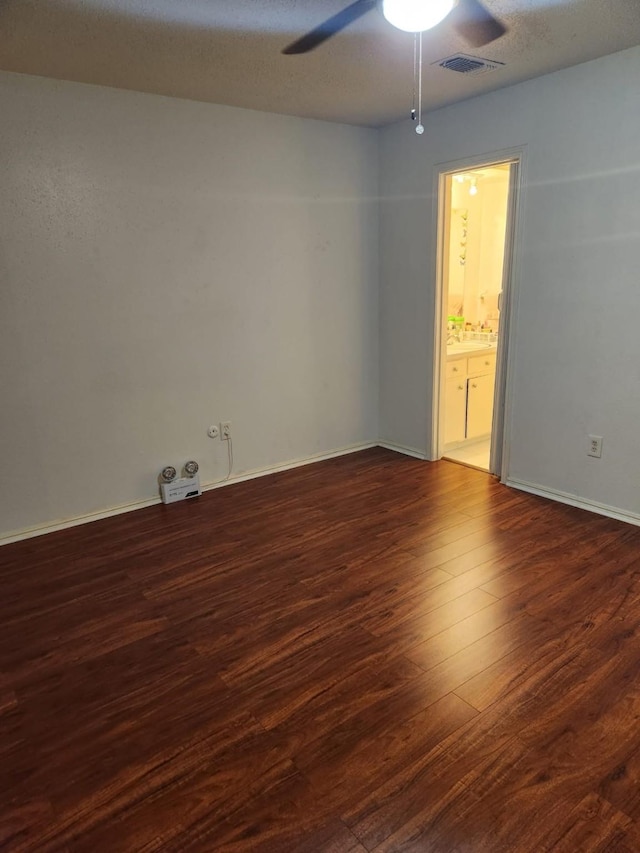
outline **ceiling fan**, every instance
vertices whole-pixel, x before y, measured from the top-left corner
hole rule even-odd
[[[282,53],[288,55],[303,54],[312,50],[379,5],[385,18],[397,28],[410,32],[421,32],[432,28],[441,21],[457,6],[454,26],[470,45],[477,47],[485,45],[501,37],[506,31],[506,27],[487,10],[480,0],[356,0],[354,2],[313,29],[283,49]]]

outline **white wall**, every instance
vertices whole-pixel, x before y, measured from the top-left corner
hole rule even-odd
[[[640,87],[640,47],[625,51],[428,114],[423,138],[416,135],[407,121],[381,133],[381,291],[380,296],[381,438],[426,452],[430,446],[433,296],[435,270],[433,184],[437,164],[526,145],[526,168],[518,278],[519,301],[513,337],[514,386],[509,477],[640,515],[640,336],[634,326],[640,311]],[[605,436],[602,460],[586,457],[586,434]]]
[[[378,268],[377,133],[370,130],[11,74],[0,74],[0,345],[2,402],[0,428],[3,487],[0,491],[0,535],[157,496],[156,476],[164,464],[178,465],[192,457],[200,462],[204,482],[226,475],[226,444],[206,438],[207,425],[223,419],[233,421],[235,469],[239,474],[377,439],[377,274]]]

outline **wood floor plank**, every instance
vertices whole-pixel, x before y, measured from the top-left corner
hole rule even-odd
[[[429,692],[423,692],[418,682],[412,682],[409,690],[403,695],[397,694],[365,709],[355,717],[302,748],[296,756],[296,764],[311,781],[314,792],[321,797],[324,804],[343,811],[360,798],[375,791],[398,772],[437,745],[446,737],[476,715],[475,711],[452,694],[448,694],[434,702]]]
[[[599,795],[636,821],[640,821],[640,748],[632,748],[620,763],[610,768],[598,782],[596,789]]]
[[[537,721],[520,734],[514,748],[499,752],[489,766],[484,767],[481,775],[463,777],[462,781],[477,798],[477,805],[466,801],[464,807],[468,810],[463,820],[470,825],[482,827],[482,835],[498,848],[507,844],[531,845],[532,849],[543,849],[545,835],[543,814],[551,826],[560,823],[565,817],[572,800],[586,796],[594,787],[596,781],[608,769],[619,765],[623,756],[640,741],[637,723],[640,713],[640,692],[632,683],[609,678],[610,690],[603,689],[597,698],[599,711],[595,718],[591,709],[592,697],[588,706],[575,704],[550,725],[547,721]],[[619,665],[618,670],[626,671],[629,666]]]
[[[390,837],[400,850],[409,838],[420,838],[425,830],[435,825],[441,812],[446,823],[462,779],[481,778],[485,764],[491,761],[499,749],[524,732],[547,714],[554,720],[564,705],[567,692],[575,685],[588,685],[589,674],[603,664],[603,656],[592,650],[570,650],[559,657],[555,654],[528,673],[528,678],[516,687],[509,703],[492,706],[446,739],[429,753],[425,754],[379,789],[372,798],[365,798],[343,817],[370,850]]]
[[[633,821],[626,815],[614,808],[610,803],[593,793],[589,793],[579,802],[559,824],[551,828],[542,841],[542,849],[555,851],[555,853],[574,853],[581,850],[602,851],[617,849],[627,841],[631,841],[630,833],[633,832]]]
[[[315,801],[310,785],[302,775],[295,774],[249,803],[246,808],[230,816],[224,826],[217,829],[214,835],[210,834],[191,843],[189,837],[185,847],[168,848],[176,853],[183,850],[199,853],[215,850],[221,853],[244,853],[249,850],[264,853],[283,850],[292,853],[306,853],[314,850],[320,853],[361,853],[365,849],[341,821],[322,817],[325,810],[324,804],[317,804],[315,808],[309,806]]]
[[[478,710],[484,710],[493,704],[507,697],[509,693],[527,683],[541,669],[562,658],[563,643],[554,633],[551,624],[540,622],[524,615],[513,622],[522,629],[535,628],[531,637],[520,635],[520,640],[512,639],[511,643],[514,648],[469,678],[456,689],[456,694]]]
[[[414,645],[485,607],[492,605],[496,600],[493,596],[479,589],[472,589],[467,592],[461,592],[465,585],[458,582],[458,578],[452,578],[431,588],[429,596],[417,594],[407,595],[366,616],[362,621],[363,628],[375,635],[405,646]]]
[[[310,645],[316,646],[324,640],[365,625],[367,614],[378,614],[409,598],[425,594],[451,577],[437,569],[417,577],[412,574],[367,585],[363,576],[360,584],[352,583],[317,598],[313,597],[305,607],[306,595],[300,594],[292,613],[285,604],[278,608],[278,598],[274,599],[275,614],[270,607],[247,624],[243,619],[241,630],[247,643],[237,637],[237,630],[233,635],[233,649],[227,641],[223,658],[221,644],[195,640],[198,651],[218,657],[221,675],[229,682],[238,682],[252,672],[270,667],[279,659],[288,659]]]
[[[453,654],[434,666],[429,654],[419,647],[409,650],[406,655],[425,670],[426,674],[423,681],[430,689],[438,692],[452,690],[467,701],[464,687],[467,682],[482,675],[491,665],[496,665],[509,654],[521,659],[529,658],[541,642],[548,637],[548,626],[524,614],[482,637],[474,643]]]
[[[222,677],[225,683],[234,687],[242,697],[244,703],[266,728],[272,728],[285,720],[299,709],[348,676],[355,670],[382,663],[387,659],[388,651],[386,643],[357,627],[331,636],[321,635],[316,642],[306,646],[269,666],[262,666],[258,673],[251,671],[234,679],[223,673]]]
[[[488,474],[443,461],[432,464],[375,448],[206,493],[195,502],[153,507],[5,546],[0,552],[0,846],[9,853],[143,853],[219,853],[365,853],[601,851],[640,851],[640,687],[640,528],[506,488]]]
[[[0,849],[5,850],[31,849],[35,850],[40,842],[40,834],[54,819],[54,814],[50,801],[44,797],[36,799],[22,799],[15,796],[5,801],[2,813],[0,813]]]
[[[137,603],[134,607],[128,606],[104,616],[89,620],[77,628],[67,631],[54,648],[47,644],[43,646],[35,642],[34,635],[30,632],[29,636],[32,640],[11,652],[11,658],[4,658],[7,664],[7,675],[18,690],[25,681],[33,680],[37,672],[47,673],[83,661],[89,661],[142,639],[161,633],[169,627],[169,620]],[[10,651],[5,648],[5,655]]]
[[[63,812],[59,820],[74,850],[80,853],[102,850],[180,850],[196,844],[199,838],[224,830],[229,815],[245,808],[254,798],[275,787],[296,772],[291,760],[282,758],[280,749],[256,730],[248,729],[233,745],[227,744],[220,750],[213,749],[205,756],[204,749],[200,749],[200,761],[192,756],[186,761],[177,754],[174,759],[155,770],[153,785],[145,787],[143,777],[121,787],[124,794],[115,795],[112,800],[95,800],[93,810]],[[53,837],[52,844],[53,850],[59,839]]]
[[[435,666],[487,636],[497,629],[507,625],[523,614],[521,610],[507,606],[501,601],[497,600],[437,633],[407,651],[407,657],[421,664],[423,668]],[[518,630],[518,626],[528,627],[529,621],[515,623],[509,630]],[[437,626],[432,621],[432,629]]]
[[[17,705],[17,698],[14,690],[5,690],[0,687],[0,716],[1,716],[11,710],[15,709]],[[6,675],[0,673],[0,685],[4,681],[6,681]]]
[[[397,694],[406,699],[411,681],[421,679],[423,670],[402,656],[397,656],[378,666],[370,666],[359,669],[307,702],[274,728],[273,733],[286,742],[288,751],[294,756],[312,743],[325,742],[339,726],[355,725],[354,721],[370,707],[382,703],[393,702],[393,697]],[[416,704],[406,703],[403,710],[417,712],[424,707],[424,697],[415,691],[409,695],[418,697]]]

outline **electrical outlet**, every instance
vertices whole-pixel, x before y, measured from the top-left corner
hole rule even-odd
[[[228,422],[220,422],[220,435],[222,441],[231,439],[231,422],[227,421]]]
[[[220,433],[219,428],[217,424],[213,424],[208,427],[207,433],[210,438],[214,439],[218,437]]]
[[[588,445],[587,454],[592,457],[601,458],[602,454],[602,443],[603,439],[601,436],[589,435],[588,438]]]

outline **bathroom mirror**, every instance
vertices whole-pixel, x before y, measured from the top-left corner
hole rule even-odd
[[[470,171],[454,175],[451,184],[450,228],[447,292],[447,315],[461,317],[475,330],[498,331],[499,317],[498,301],[502,283],[505,234],[509,185],[509,168],[507,164]]]

